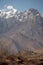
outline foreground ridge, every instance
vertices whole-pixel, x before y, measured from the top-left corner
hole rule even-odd
[[[5,54],[0,54],[0,65],[43,65],[43,54],[39,55],[41,54],[34,53],[34,55],[32,51],[32,54],[28,54],[31,52],[27,53],[26,51],[21,51],[16,54],[9,55]]]

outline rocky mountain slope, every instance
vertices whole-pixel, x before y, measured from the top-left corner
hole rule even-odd
[[[43,18],[42,14],[39,13],[38,10],[32,8],[26,11],[22,12],[20,12],[12,8],[11,9],[7,8],[8,11],[7,12],[5,11],[0,10],[0,51],[4,52],[2,51],[5,50],[9,53],[9,52],[12,53],[17,52],[21,50],[25,50],[23,49],[27,50],[30,50],[35,51],[39,49],[43,48]]]

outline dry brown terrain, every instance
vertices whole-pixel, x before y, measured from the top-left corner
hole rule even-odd
[[[23,51],[20,52],[16,54],[8,55],[5,53],[0,54],[0,65],[43,65],[43,54],[39,55],[41,54],[34,53],[30,51],[29,52]]]

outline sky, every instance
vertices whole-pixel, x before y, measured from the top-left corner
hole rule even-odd
[[[24,11],[30,9],[30,8],[34,8],[40,10],[38,11],[43,13],[43,0],[0,0],[0,9],[3,9],[5,5],[6,6],[10,5],[15,6],[13,7],[20,11]]]

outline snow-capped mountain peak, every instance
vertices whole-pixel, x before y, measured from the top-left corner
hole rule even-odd
[[[9,18],[13,16],[18,12],[17,9],[16,9],[12,6],[8,5],[10,6],[6,6],[3,10],[0,10],[0,17]]]

